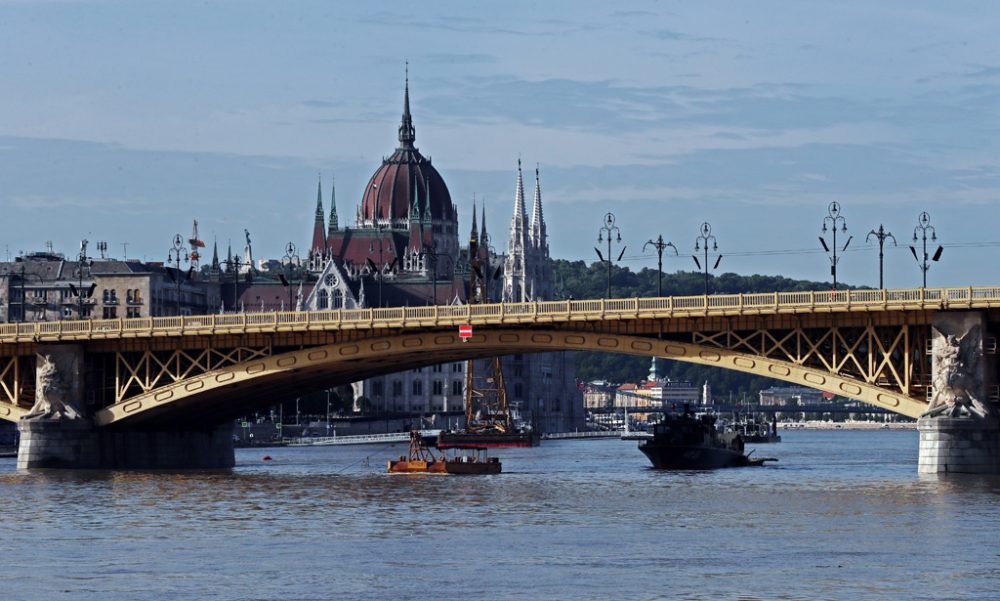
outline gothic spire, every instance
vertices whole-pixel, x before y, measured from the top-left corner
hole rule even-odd
[[[536,164],[536,178],[533,203],[533,207],[530,228],[532,243],[537,248],[543,248],[546,244],[546,231],[543,214],[539,174],[539,169]]]
[[[314,230],[313,234],[311,250],[321,252],[326,251],[325,221],[322,200],[321,175],[318,182],[317,195],[317,201],[315,213]]]
[[[476,206],[475,201],[475,195],[473,199],[472,221],[471,226],[470,243],[474,243],[478,244],[479,238],[477,222]]]
[[[523,177],[520,157],[518,160],[518,172],[516,186],[516,191],[514,213],[512,219],[511,234],[512,240],[517,239],[517,242],[522,243],[527,232],[527,220],[524,197]]]
[[[482,204],[482,222],[480,235],[479,239],[481,243],[485,245],[488,241],[488,238],[486,224],[486,202],[484,197]]]
[[[406,64],[406,76],[404,90],[404,106],[398,138],[400,143],[400,149],[413,149],[413,144],[415,140],[415,130],[413,126],[410,110],[408,87],[408,61]]]
[[[335,185],[335,179],[332,178],[331,185],[331,204],[329,224],[328,231],[328,235],[331,235],[339,229],[338,217],[336,208]]]
[[[217,240],[213,240],[213,253],[210,270],[210,273],[215,274],[220,273],[221,269],[220,262],[218,254],[218,249]]]

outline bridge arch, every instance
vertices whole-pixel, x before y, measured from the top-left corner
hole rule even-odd
[[[926,403],[896,391],[826,371],[779,360],[715,347],[642,336],[567,330],[498,329],[481,331],[465,343],[453,332],[433,331],[370,337],[348,342],[311,347],[268,356],[214,370],[150,390],[97,411],[94,419],[99,426],[138,426],[166,421],[221,422],[275,402],[273,394],[283,397],[379,375],[435,364],[507,354],[570,350],[612,352],[651,357],[659,357],[745,372],[814,388],[881,407],[914,418],[918,417],[926,410]]]

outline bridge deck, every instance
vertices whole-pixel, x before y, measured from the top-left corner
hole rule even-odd
[[[962,287],[956,288],[822,291],[743,294],[513,303],[290,312],[278,312],[21,323],[0,325],[0,343],[76,341],[110,339],[366,329],[448,327],[462,324],[483,325],[520,325],[538,323],[560,323],[633,319],[661,319],[758,315],[1000,308],[1000,287]]]

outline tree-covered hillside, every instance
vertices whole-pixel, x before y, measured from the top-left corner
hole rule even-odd
[[[662,371],[672,379],[686,380],[699,384],[709,380],[715,394],[719,396],[733,394],[737,399],[744,394],[755,397],[759,390],[782,383],[773,380],[728,370],[672,361],[662,361]],[[593,299],[605,297],[607,289],[607,264],[598,262],[588,265],[583,261],[555,260],[553,269],[556,298]],[[577,353],[577,378],[584,381],[605,380],[616,382],[634,382],[644,379],[648,374],[651,362],[648,358],[606,353]],[[788,279],[784,277],[759,275],[743,276],[732,273],[725,273],[718,276],[710,276],[709,283],[710,293],[748,293],[817,290],[829,289],[831,283]],[[634,273],[626,267],[612,266],[612,297],[617,298],[648,297],[657,295],[657,270],[646,268]],[[663,292],[665,296],[700,295],[704,290],[704,275],[697,272],[676,272],[663,275]]]

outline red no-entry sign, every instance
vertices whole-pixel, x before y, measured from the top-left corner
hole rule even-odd
[[[459,326],[459,335],[464,341],[472,337],[472,326],[467,324]]]

